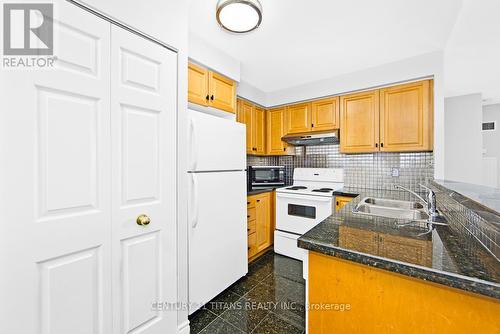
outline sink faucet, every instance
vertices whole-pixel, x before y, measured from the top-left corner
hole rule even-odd
[[[400,189],[408,192],[412,194],[418,198],[422,202],[427,206],[428,206],[428,202],[415,192],[409,189],[398,184],[394,184],[394,188],[396,189]]]
[[[426,205],[427,209],[428,212],[431,218],[435,218],[439,216],[439,214],[437,211],[436,200],[436,196],[433,190],[421,184],[419,186],[427,190],[428,191],[427,196],[427,201],[415,192],[398,184],[395,184],[394,187],[396,189],[401,189],[410,193],[417,197],[421,201]]]
[[[439,216],[437,209],[436,200],[436,196],[434,191],[428,187],[424,185],[420,184],[420,187],[425,189],[428,191],[427,196],[427,208],[429,213],[432,218],[435,218]]]

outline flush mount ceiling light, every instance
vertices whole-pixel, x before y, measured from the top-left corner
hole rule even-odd
[[[216,17],[219,24],[225,30],[235,33],[244,33],[249,32],[258,28],[262,20],[262,6],[258,0],[220,0],[217,4]]]

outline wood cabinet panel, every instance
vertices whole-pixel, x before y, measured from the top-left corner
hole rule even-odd
[[[248,235],[248,258],[250,258],[254,256],[258,253],[256,241],[257,241],[256,237],[256,233],[253,233]]]
[[[208,96],[208,70],[195,64],[189,63],[188,66],[188,101],[196,104],[203,105],[207,106],[209,101]]]
[[[256,232],[256,221],[255,219],[253,220],[249,220],[247,223],[247,234],[251,234]]]
[[[332,98],[324,99],[321,100],[313,101],[311,105],[312,123],[312,131],[326,131],[330,130],[339,129],[340,124],[339,97]]]
[[[308,308],[308,334],[324,333],[401,333],[410,334],[433,333],[497,333],[499,326],[500,303],[495,299],[471,293],[361,264],[309,251],[308,290],[308,305],[323,305],[345,303],[351,307],[346,311],[318,308]]]
[[[266,126],[266,114],[265,110],[259,107],[254,107],[254,122],[253,127],[254,135],[253,133],[254,143],[254,149],[255,147],[254,153],[258,155],[266,155],[266,130],[265,132]]]
[[[245,123],[245,115],[243,109],[243,100],[239,99],[237,99],[236,117],[236,121],[240,123]]]
[[[287,125],[286,130],[287,134],[300,133],[309,132],[311,129],[311,103],[303,103],[301,104],[291,105],[287,107],[286,115],[286,119]]]
[[[287,144],[280,139],[285,135],[285,119],[286,107],[272,109],[267,112],[267,154],[272,155],[282,155],[286,153]]]
[[[246,125],[246,150],[247,154],[254,154],[256,149],[254,145],[254,129],[253,131],[255,121],[254,120],[254,105],[245,101],[242,101],[242,113],[245,125]]]
[[[215,108],[234,113],[236,109],[236,83],[232,80],[215,72],[211,71],[209,73],[209,90],[210,100],[209,105]]]
[[[344,153],[375,152],[379,150],[378,146],[379,138],[379,90],[374,90],[340,97],[340,116],[341,127],[340,136],[340,151]]]
[[[417,82],[380,89],[380,151],[395,152],[432,150],[432,122],[431,112],[432,108],[430,94],[430,81],[426,80]]]
[[[336,204],[336,211],[340,211],[339,210],[353,199],[352,197],[342,196],[335,196]]]
[[[271,201],[268,193],[260,194],[256,199],[256,237],[257,251],[259,252],[265,249],[271,245]]]

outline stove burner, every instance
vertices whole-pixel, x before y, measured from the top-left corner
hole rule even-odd
[[[334,190],[331,188],[321,188],[319,189],[315,189],[311,191],[314,192],[319,192],[326,193]]]
[[[293,186],[285,189],[290,190],[296,190],[307,189],[307,187],[303,186]]]

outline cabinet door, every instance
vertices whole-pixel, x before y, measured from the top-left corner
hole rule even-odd
[[[219,109],[233,113],[235,113],[236,105],[236,83],[232,80],[221,75],[217,73],[210,71],[209,76],[210,106]]]
[[[208,97],[209,99],[208,90],[208,71],[206,69],[191,63],[188,63],[188,101],[196,104],[203,105],[208,105]]]
[[[246,101],[242,101],[242,113],[245,125],[246,125],[246,148],[247,154],[255,154],[256,149],[254,145],[254,106]]]
[[[352,197],[342,196],[335,196],[336,204],[336,211],[338,211],[347,204],[353,199]]]
[[[301,104],[291,105],[287,107],[287,116],[286,118],[287,122],[287,128],[286,130],[288,134],[309,132],[311,129],[311,103],[303,103]]]
[[[269,193],[265,193],[256,197],[256,241],[257,253],[265,249],[271,245],[271,210]]]
[[[380,150],[389,152],[416,151],[432,150],[432,138],[433,134],[432,117],[432,113],[430,81],[426,80],[387,88],[380,90]]]
[[[265,147],[265,138],[266,130],[265,132],[266,118],[266,114],[264,109],[255,106],[254,111],[254,142],[255,154],[261,155],[265,155],[266,152]]]
[[[267,154],[272,155],[283,155],[286,151],[286,143],[281,140],[285,133],[285,117],[286,107],[281,107],[283,108],[278,108],[269,110],[267,114]]]
[[[239,99],[237,99],[237,106],[236,117],[236,121],[241,123],[245,123],[245,116],[243,108],[243,100]]]
[[[339,127],[339,97],[335,97],[333,98],[325,99],[312,102],[311,108],[312,112],[312,131],[326,131],[340,128]]]
[[[342,153],[350,153],[373,152],[379,151],[378,142],[379,144],[379,90],[371,91],[343,96],[340,99],[341,118],[340,141],[340,149]]]

